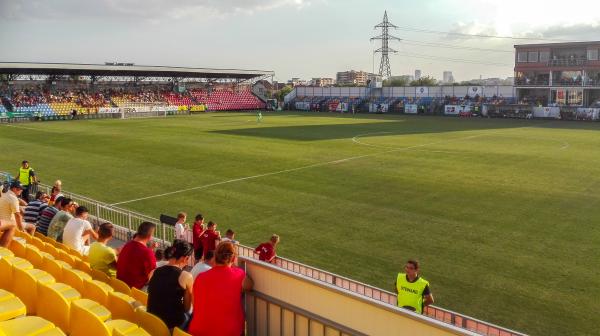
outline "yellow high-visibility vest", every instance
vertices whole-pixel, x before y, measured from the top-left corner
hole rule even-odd
[[[423,293],[425,289],[429,284],[429,282],[420,277],[416,281],[411,283],[407,281],[405,273],[398,273],[396,284],[398,293],[398,307],[404,307],[409,308],[422,315],[423,307]]]
[[[33,169],[31,167],[27,168],[24,168],[20,167],[19,170],[19,180],[23,186],[28,186],[30,183],[30,173]]]

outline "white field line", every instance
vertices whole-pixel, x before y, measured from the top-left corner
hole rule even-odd
[[[343,163],[346,162],[380,155],[390,153],[410,150],[438,144],[475,138],[486,134],[481,134],[447,140],[428,143],[406,147],[394,148],[380,152],[361,155],[330,161],[318,163],[282,170],[256,175],[237,178],[213,183],[164,193],[114,203],[111,205],[119,205],[141,201],[156,198],[182,193],[195,190],[199,190],[221,185],[260,178],[313,168]]]
[[[30,130],[44,132],[52,133],[56,133],[57,132],[46,130],[47,129],[32,128],[23,126],[19,126],[7,124],[1,124],[2,126],[9,127],[17,128],[22,129]]]

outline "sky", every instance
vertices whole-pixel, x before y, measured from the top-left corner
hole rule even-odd
[[[380,22],[386,9],[391,22],[400,28],[390,32],[402,40],[390,44],[398,53],[390,56],[392,75],[414,74],[415,69],[441,80],[443,71],[452,71],[456,80],[513,76],[514,44],[536,43],[567,40],[600,40],[600,0],[428,0],[416,1],[394,0],[75,0],[0,0],[0,61],[98,63],[113,61],[149,65],[255,69],[275,71],[277,81],[286,81],[291,78],[335,77],[336,72],[350,70],[378,71],[380,56],[372,53],[380,44],[369,39],[380,34],[373,27]],[[469,37],[446,32],[538,39],[545,41]]]

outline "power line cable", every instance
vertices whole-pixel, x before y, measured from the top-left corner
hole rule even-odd
[[[465,46],[456,45],[439,43],[434,42],[420,41],[414,40],[402,39],[402,42],[405,44],[421,46],[430,47],[443,48],[463,50],[476,51],[490,52],[509,53],[514,53],[514,50],[491,49],[487,48],[481,48]]]
[[[405,52],[401,52],[397,54],[399,55],[414,58],[426,59],[431,60],[436,60],[453,62],[469,64],[489,65],[492,66],[501,66],[505,67],[512,66],[512,64],[503,63],[495,62],[485,62],[474,60],[465,59],[457,58],[449,58],[429,55],[412,53]]]
[[[417,32],[422,33],[436,34],[451,35],[468,37],[481,38],[489,38],[504,39],[519,40],[542,41],[565,42],[577,42],[573,40],[557,39],[545,38],[525,37],[503,36],[498,35],[476,34],[470,34],[454,32],[440,31],[425,29],[416,28],[408,27],[397,27],[397,29],[407,31]]]

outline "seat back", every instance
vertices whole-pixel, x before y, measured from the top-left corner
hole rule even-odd
[[[60,328],[65,331],[69,331],[70,313],[70,302],[59,292],[49,285],[39,284],[38,285],[37,315],[50,321]]]
[[[89,264],[80,259],[76,259],[75,268],[91,275],[91,268]]]
[[[53,276],[56,280],[57,281],[62,281],[63,276],[62,267],[57,261],[52,259],[46,258],[44,258],[43,263],[41,267],[41,269],[47,272]]]
[[[12,264],[7,260],[11,257],[4,257],[0,258],[0,274],[2,274],[2,276],[0,276],[0,289],[10,290],[10,287],[12,283],[13,277]]]
[[[24,258],[26,257],[25,244],[20,241],[16,240],[12,240],[9,245],[9,249],[13,252],[15,256],[19,257]]]
[[[35,237],[31,237],[30,243],[35,246],[41,250],[45,243],[39,238]]]
[[[139,308],[135,310],[136,318],[136,323],[142,328],[149,333],[154,336],[170,336],[170,332],[166,324],[158,317]]]
[[[147,306],[148,297],[148,293],[145,292],[136,288],[131,288],[131,296],[143,305],[146,306]]]
[[[34,267],[38,268],[42,268],[41,267],[43,263],[43,258],[39,251],[39,249],[30,245],[25,246],[26,250],[26,254],[25,258],[32,263]]]
[[[74,267],[75,265],[75,258],[66,251],[61,249],[59,249],[58,252],[58,259],[63,261],[67,263],[71,266]]]
[[[91,275],[94,280],[98,280],[104,282],[108,284],[110,284],[110,279],[111,279],[106,273],[99,271],[95,269],[91,269],[90,275]]]
[[[114,319],[123,319],[132,322],[136,320],[135,307],[135,302],[137,301],[130,296],[119,292],[109,292],[108,295],[108,308],[112,314]]]
[[[37,310],[38,288],[38,283],[36,279],[28,272],[24,270],[17,268],[13,267],[12,272],[13,270],[12,292],[21,299],[27,308],[27,312],[31,315],[35,315]]]
[[[110,336],[111,333],[102,320],[92,312],[85,308],[85,299],[81,300],[77,300],[72,303],[70,311],[70,319],[72,322],[70,336]]]
[[[71,269],[63,268],[62,273],[63,275],[62,282],[69,285],[74,288],[81,293],[85,292],[84,291],[84,281],[82,277]]]
[[[187,333],[183,331],[177,327],[175,327],[173,331],[172,336],[192,336],[192,335]]]
[[[109,281],[109,285],[110,285],[117,291],[127,295],[131,295],[131,288],[124,282],[116,278],[112,277],[111,277]]]
[[[82,294],[84,297],[97,302],[105,306],[108,306],[108,293],[113,291],[112,287],[105,283],[97,280],[84,280],[84,290]]]

